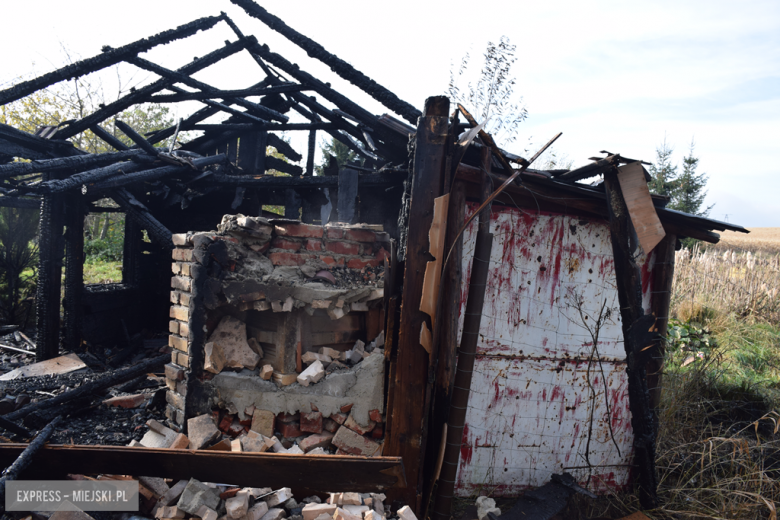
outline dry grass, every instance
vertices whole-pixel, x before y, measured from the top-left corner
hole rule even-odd
[[[737,232],[728,231],[721,233],[721,240],[717,245],[707,247],[719,250],[736,250],[745,252],[750,251],[755,254],[756,252],[771,253],[780,253],[780,228],[749,228],[750,233],[746,234]]]
[[[748,317],[780,324],[780,254],[776,253],[708,249],[703,251],[697,246],[692,250],[684,249],[676,253],[674,285],[672,299],[672,315],[684,321],[701,321],[709,317],[701,313],[734,314],[744,318]]]

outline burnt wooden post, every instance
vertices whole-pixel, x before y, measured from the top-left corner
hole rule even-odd
[[[142,237],[141,229],[136,220],[125,216],[122,270],[122,283],[133,287],[137,286],[139,282],[140,270],[139,259],[140,261]]]
[[[654,410],[659,406],[662,389],[662,377],[665,348],[664,340],[667,334],[671,297],[672,285],[674,274],[675,253],[677,240],[677,235],[668,232],[655,249],[655,262],[652,273],[652,296],[651,301],[652,313],[656,318],[656,330],[660,337],[656,341],[656,348],[652,349],[652,354],[647,363],[647,383],[650,394],[650,403]]]
[[[634,435],[634,465],[637,470],[640,502],[644,508],[651,509],[657,506],[657,482],[655,460],[656,421],[650,402],[646,365],[648,354],[652,349],[645,350],[656,340],[656,334],[649,331],[655,327],[655,317],[644,314],[642,303],[641,273],[634,256],[638,243],[618,179],[618,168],[612,167],[604,173],[611,239],[624,342],[626,352],[629,401]]]
[[[305,176],[314,176],[314,162],[316,147],[316,129],[312,129],[309,131],[308,142],[307,162]]]
[[[339,171],[338,180],[339,185],[337,206],[338,208],[338,221],[343,222],[354,223],[357,215],[358,182],[359,176],[358,171],[350,168],[343,168]]]
[[[36,359],[40,361],[56,357],[59,352],[60,314],[60,300],[62,265],[63,249],[63,195],[45,195],[42,199],[39,228],[39,256],[38,279],[36,298],[37,337]]]
[[[290,188],[285,190],[284,194],[285,198],[285,218],[298,220],[297,219],[301,218],[300,212],[302,204],[302,200],[301,197],[295,189]]]
[[[419,309],[426,263],[430,260],[428,235],[433,216],[434,199],[441,195],[448,129],[449,100],[442,95],[426,99],[424,114],[418,121],[409,214],[409,222],[413,222],[408,231],[397,353],[393,373],[393,380],[390,384],[393,394],[387,398],[394,405],[388,410],[390,427],[385,444],[383,455],[402,456],[406,472],[407,490],[399,498],[419,513],[422,488],[421,468],[424,457],[425,433],[422,428],[424,411],[421,401],[426,393],[429,356],[418,340],[425,314]]]
[[[243,169],[246,174],[261,175],[265,173],[266,151],[268,140],[268,135],[266,131],[255,131],[241,136],[240,141],[240,148],[237,165]]]
[[[83,320],[82,310],[83,281],[84,247],[84,203],[82,194],[73,194],[67,200],[65,209],[66,217],[66,245],[65,268],[64,322],[63,345],[66,350],[74,350],[81,345]]]

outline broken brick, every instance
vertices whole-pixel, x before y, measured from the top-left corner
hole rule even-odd
[[[323,421],[323,430],[324,430],[335,433],[338,429],[339,428],[339,424],[335,421],[329,418],[324,418]]]
[[[293,438],[301,436],[303,432],[300,429],[299,423],[295,422],[296,423],[279,423],[278,430],[284,438]]]
[[[374,421],[378,423],[382,423],[383,422],[383,418],[381,413],[378,409],[374,409],[369,411],[369,418]]]
[[[332,443],[342,451],[352,455],[369,456],[373,456],[379,454],[381,447],[378,443],[364,437],[348,428],[342,426],[336,433],[332,441]]]
[[[173,442],[169,448],[172,449],[187,449],[189,445],[189,440],[187,436],[183,433],[179,433],[175,438]]]
[[[317,433],[321,433],[323,429],[323,418],[321,412],[312,412],[308,413],[302,413],[300,417],[300,428],[302,432]]]
[[[324,230],[322,226],[311,225],[302,223],[280,223],[275,225],[275,233],[279,236],[287,236],[303,238],[322,238]]]
[[[104,400],[103,403],[108,406],[112,406],[130,409],[139,407],[147,400],[147,396],[144,394],[133,394],[135,395],[119,396]]]
[[[347,419],[343,425],[344,426],[362,435],[369,433],[373,430],[376,425],[374,421],[369,420],[368,425],[362,425],[357,422],[351,414]]]
[[[272,240],[271,245],[272,248],[289,250],[295,252],[299,251],[304,244],[300,241],[281,237],[277,237]]]
[[[384,433],[384,429],[383,424],[379,423],[377,423],[377,424],[371,433],[371,437],[375,439],[379,439],[383,437]]]
[[[303,517],[303,520],[315,520],[319,515],[324,514],[331,516],[334,514],[338,506],[334,504],[311,503],[304,506],[301,513]]]
[[[226,414],[222,419],[219,424],[218,428],[223,432],[227,432],[231,425],[232,425],[234,417],[232,415]]]
[[[353,403],[349,403],[351,404],[344,405],[340,407],[340,411],[345,414],[349,413],[351,410],[353,406]]]
[[[256,432],[266,437],[273,437],[275,417],[274,413],[270,411],[256,409],[252,417],[252,423],[251,430]]]
[[[330,445],[334,436],[333,433],[325,431],[321,433],[311,435],[302,440],[299,445],[304,452],[308,452],[316,448],[324,448]]]
[[[285,413],[279,413],[276,417],[277,421],[284,423],[299,422],[300,420],[300,413],[291,414]]]
[[[267,254],[267,258],[272,262],[274,266],[300,266],[304,264],[307,259],[315,258],[314,256],[309,254],[303,254],[284,252],[275,252]]]
[[[165,365],[165,376],[170,379],[178,381],[183,380],[185,375],[185,370],[181,367],[170,363]]]
[[[227,514],[230,518],[237,520],[241,519],[247,512],[249,508],[249,494],[244,490],[243,492],[238,492],[234,497],[230,498],[225,501],[225,506]]]
[[[273,377],[273,366],[269,364],[267,364],[262,367],[260,371],[260,375],[261,379],[268,381],[269,380]]]
[[[344,238],[348,240],[359,242],[368,242],[372,243],[376,241],[377,237],[374,231],[363,229],[356,229],[347,229],[345,232]]]
[[[335,241],[333,242],[327,242],[325,245],[326,250],[337,254],[348,255],[358,255],[360,252],[360,246],[357,244],[347,242]]]
[[[211,342],[205,344],[204,349],[204,370],[216,374],[220,373],[223,369],[227,361],[222,350],[221,346]]]
[[[345,421],[346,421],[348,416],[346,414],[342,413],[331,414],[330,418],[340,425],[343,425]]]
[[[177,504],[178,508],[190,514],[196,514],[199,509],[204,505],[215,510],[219,507],[220,499],[216,490],[195,479],[190,479],[182,494]]]
[[[188,435],[190,442],[190,447],[197,450],[207,445],[219,436],[219,430],[216,426],[210,414],[205,414],[192,418],[187,421]]]

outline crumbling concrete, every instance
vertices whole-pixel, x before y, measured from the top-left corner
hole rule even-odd
[[[310,412],[312,401],[325,418],[341,412],[341,407],[354,404],[351,414],[359,424],[369,424],[369,411],[376,409],[382,411],[384,407],[383,391],[384,375],[384,356],[378,351],[369,355],[359,364],[349,369],[339,370],[329,374],[316,384],[305,387],[295,383],[280,389],[274,382],[261,380],[255,371],[243,370],[239,372],[223,372],[217,375],[209,382],[204,382],[215,392],[217,402],[212,404],[233,404],[239,412],[241,419],[245,419],[243,412],[249,406],[270,411],[275,414],[282,413]]]

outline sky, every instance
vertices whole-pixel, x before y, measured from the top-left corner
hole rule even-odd
[[[488,42],[507,36],[517,47],[513,73],[529,117],[519,126],[517,141],[504,147],[520,155],[529,147],[529,155],[558,132],[563,132],[555,151],[581,166],[602,150],[652,162],[663,139],[676,150],[672,159],[680,165],[693,140],[700,170],[709,174],[707,205],[714,205],[710,217],[749,227],[780,227],[780,20],[780,1],[651,1],[641,2],[595,1],[433,2],[401,0],[390,2],[285,0],[264,0],[260,5],[420,109],[427,97],[446,93],[451,71],[468,51],[476,65]],[[306,55],[303,51],[227,0],[135,0],[130,3],[84,0],[61,1],[6,2],[0,40],[0,88],[7,88],[17,77],[43,73],[66,64],[65,48],[74,59],[98,55],[103,45],[116,47],[202,17],[226,12],[246,34],[253,34],[262,42],[378,115],[389,111]],[[236,37],[223,22],[211,30],[148,52],[144,57],[170,68],[178,67]],[[261,79],[261,70],[246,56],[236,56],[195,76],[219,88],[248,87]],[[154,76],[127,65],[119,69],[125,87],[154,80]],[[101,79],[107,91],[116,91],[115,70]],[[182,118],[200,106],[193,103],[179,107]]]

